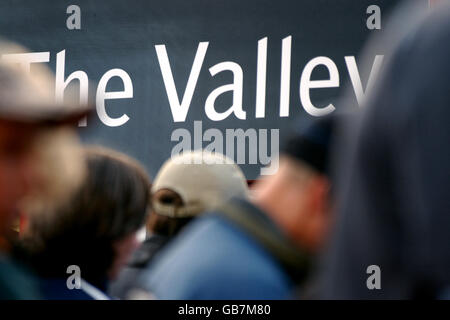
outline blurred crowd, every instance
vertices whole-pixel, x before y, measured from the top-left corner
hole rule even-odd
[[[224,155],[203,150],[197,150],[168,158],[154,178],[149,177],[143,165],[125,154],[104,147],[82,145],[76,129],[78,121],[90,115],[92,107],[67,99],[62,103],[55,103],[52,72],[38,65],[30,72],[13,63],[0,60],[0,299],[378,299],[450,298],[450,129],[447,121],[450,117],[450,7],[444,5],[417,16],[413,23],[397,29],[401,16],[392,22],[393,33],[381,40],[389,48],[377,83],[361,108],[351,106],[292,129],[280,150],[278,171],[273,175],[261,177],[249,186],[239,166]],[[1,46],[2,52],[27,50],[5,41]],[[144,230],[145,240],[138,240]],[[342,104],[349,100],[344,93]]]

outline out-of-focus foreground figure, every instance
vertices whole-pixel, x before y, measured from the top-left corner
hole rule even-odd
[[[322,279],[322,297],[335,299],[398,299],[423,297],[442,298],[450,285],[450,112],[450,6],[441,5],[423,17],[397,42],[390,42],[394,46],[373,96],[367,101],[361,121],[358,125],[355,138],[350,141],[352,151],[349,157],[343,159],[342,178],[337,188],[341,200],[338,206],[338,225],[329,253],[324,262],[324,273]],[[403,20],[395,22],[399,25],[404,24]]]
[[[83,177],[83,162],[79,152],[79,145],[74,131],[67,126],[76,124],[81,117],[85,116],[89,108],[69,101],[63,104],[56,104],[54,97],[54,80],[50,71],[41,65],[34,66],[29,70],[19,63],[6,61],[4,54],[26,52],[23,48],[3,41],[0,45],[0,212],[0,299],[12,299],[39,298],[39,293],[26,271],[16,265],[7,257],[16,236],[13,228],[17,221],[20,213],[48,201],[56,202],[65,198]]]

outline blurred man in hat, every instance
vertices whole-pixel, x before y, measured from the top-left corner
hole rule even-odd
[[[83,170],[82,159],[78,152],[78,143],[75,133],[69,127],[87,114],[89,108],[75,103],[56,104],[54,97],[54,84],[52,73],[41,64],[34,64],[30,72],[18,63],[8,62],[3,58],[5,54],[12,53],[16,54],[25,53],[25,49],[12,44],[0,43],[0,119],[0,244],[1,248],[0,259],[0,299],[36,298],[38,294],[24,272],[7,258],[8,252],[11,248],[12,227],[21,213],[29,206],[34,206],[46,201],[55,201],[64,197],[81,179]]]
[[[284,299],[290,297],[293,289],[304,281],[308,274],[312,256],[320,250],[326,238],[331,219],[329,194],[330,182],[328,175],[328,151],[334,123],[330,118],[324,118],[302,133],[295,135],[288,141],[281,154],[278,173],[260,180],[255,187],[255,193],[251,201],[240,198],[235,198],[217,209],[194,222],[158,256],[155,262],[141,278],[142,287],[159,299]]]

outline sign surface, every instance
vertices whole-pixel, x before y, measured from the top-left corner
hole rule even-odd
[[[81,99],[96,102],[96,115],[80,126],[84,141],[113,147],[140,159],[153,177],[163,162],[174,153],[187,149],[208,148],[227,154],[240,164],[248,179],[254,179],[263,172],[262,168],[278,150],[278,145],[293,126],[303,126],[310,120],[339,108],[337,97],[345,85],[353,89],[355,101],[362,100],[382,61],[383,52],[373,52],[373,66],[364,74],[357,55],[367,39],[373,33],[382,32],[384,19],[398,1],[388,0],[281,0],[273,1],[255,0],[237,1],[175,0],[91,1],[81,0],[76,2],[43,0],[37,1],[16,0],[0,2],[0,28],[2,36],[23,44],[36,54],[34,63],[47,63],[56,73],[56,97],[62,100],[68,86],[74,86]]]

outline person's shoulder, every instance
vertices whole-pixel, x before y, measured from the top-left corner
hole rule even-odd
[[[40,297],[38,287],[35,278],[23,267],[4,256],[0,256],[0,299],[10,299],[14,300],[21,299],[39,299]]]
[[[219,249],[226,247],[239,247],[239,243],[237,235],[239,231],[233,230],[232,226],[222,219],[214,215],[211,215],[199,218],[194,221],[179,235],[168,244],[155,258],[156,261],[150,266],[155,270],[162,264],[171,265],[171,269],[181,268],[184,260],[189,260],[189,265],[210,264],[218,260],[212,259],[212,257],[219,258],[224,251]]]
[[[173,240],[162,253],[159,259],[163,259],[164,256],[173,255],[183,260],[186,255],[191,258],[197,256],[205,257],[210,257],[210,259],[191,260],[203,264],[214,264],[223,256],[232,252],[239,255],[243,251],[252,250],[257,244],[253,243],[252,239],[242,230],[225,218],[215,214],[209,214],[209,215],[199,218],[186,228],[186,230]]]
[[[267,292],[273,292],[275,297],[278,293],[282,295],[288,286],[288,280],[277,263],[247,234],[224,218],[217,215],[207,215],[194,222],[158,256],[148,271],[146,280],[147,288],[160,298],[175,299],[194,299],[209,298],[213,299],[226,297],[233,298],[238,298],[240,294],[257,298],[259,293],[265,297]]]
[[[80,288],[75,288],[69,289],[67,285],[67,279],[61,278],[42,278],[40,281],[40,286],[44,299],[49,300],[109,300],[109,297],[99,290],[84,280],[81,279]]]

